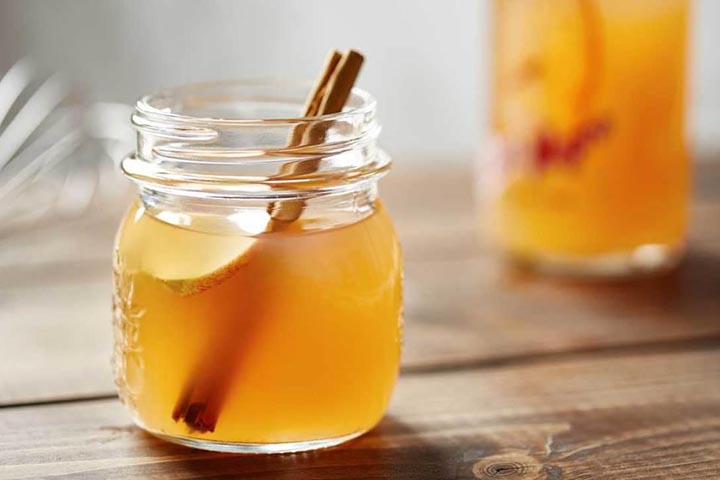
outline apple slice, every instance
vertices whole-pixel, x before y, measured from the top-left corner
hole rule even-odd
[[[129,269],[147,274],[160,280],[173,291],[181,295],[189,295],[199,293],[228,278],[249,261],[251,248],[258,240],[251,236],[232,234],[215,234],[175,225],[153,217],[144,212],[142,208],[134,208],[129,214],[119,243],[122,256],[127,259]]]

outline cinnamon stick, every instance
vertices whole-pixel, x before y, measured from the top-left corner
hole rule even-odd
[[[229,334],[216,337],[219,344],[214,344],[203,356],[177,399],[172,415],[173,420],[185,422],[191,431],[205,433],[214,431],[232,382],[234,371],[231,367],[238,364],[237,336],[230,332],[224,332]],[[363,56],[355,51],[348,51],[341,55],[333,49],[329,55],[323,69],[307,99],[304,112],[304,117],[313,117],[341,111],[348,99],[363,61]],[[305,205],[302,199],[291,199],[272,203],[269,209],[271,218],[266,231],[277,231],[283,229],[300,217]],[[293,131],[289,140],[289,146],[318,144],[324,138],[327,127],[321,124],[315,125],[299,124]],[[283,173],[293,175],[310,173],[319,169],[320,159],[310,159],[283,166]],[[255,328],[251,325],[244,325],[246,331]]]
[[[315,116],[341,112],[350,95],[353,86],[361,68],[364,58],[358,51],[350,50],[344,53],[335,63],[337,52],[333,51],[326,62],[326,69],[321,76],[306,104],[305,116]],[[301,216],[305,203],[301,198],[272,203],[269,208],[271,219],[269,226],[269,231],[277,231],[285,228]],[[304,124],[299,125],[293,132],[289,146],[306,145],[314,145],[323,141],[328,125],[320,123],[307,128]],[[307,174],[316,171],[320,164],[320,159],[309,159],[284,165],[281,170],[281,176]]]
[[[303,117],[313,117],[318,115],[324,97],[327,91],[329,83],[341,60],[342,56],[337,50],[331,50],[325,62],[323,69],[314,86],[307,97],[303,115]],[[289,146],[296,146],[302,144],[303,135],[306,130],[306,124],[299,124],[293,131],[289,142]]]

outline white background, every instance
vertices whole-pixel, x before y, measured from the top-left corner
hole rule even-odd
[[[329,48],[357,48],[365,53],[368,59],[359,84],[378,97],[384,129],[382,144],[405,161],[435,157],[467,162],[483,131],[483,110],[486,103],[485,79],[490,0],[125,0],[0,0],[0,67],[5,68],[16,58],[29,54],[49,69],[63,70],[93,92],[95,98],[130,103],[141,94],[169,85],[201,80],[253,77],[313,78]],[[720,146],[720,0],[700,0],[696,2],[692,74],[691,132],[700,146]]]

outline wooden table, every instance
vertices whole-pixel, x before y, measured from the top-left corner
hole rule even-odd
[[[720,479],[720,163],[701,166],[692,217],[693,224],[688,260],[678,271],[657,278],[631,281],[583,283],[544,278],[507,267],[476,239],[469,169],[419,168],[407,161],[382,186],[403,240],[406,258],[406,334],[402,374],[388,415],[374,431],[348,444],[325,451],[279,456],[235,456],[191,450],[159,441],[135,428],[115,396],[110,373],[111,334],[109,257],[117,210],[53,225],[0,240],[0,479],[56,477],[106,478],[276,478],[531,479]]]

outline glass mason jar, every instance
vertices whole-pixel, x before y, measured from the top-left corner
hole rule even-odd
[[[115,376],[120,395],[141,428],[171,441],[204,449],[237,452],[289,452],[331,446],[357,436],[372,428],[383,416],[398,374],[401,334],[401,254],[391,221],[378,196],[377,181],[389,170],[390,158],[375,145],[379,132],[373,97],[355,88],[343,113],[299,119],[306,89],[296,86],[236,83],[211,83],[179,87],[140,99],[132,120],[137,130],[137,151],[122,162],[123,172],[137,184],[139,195],[121,223],[115,246],[114,273]],[[297,135],[311,129],[321,129],[324,135]]]
[[[689,172],[685,133],[686,45],[690,2],[683,0],[495,0],[493,48],[493,95],[491,103],[491,147],[481,160],[479,191],[484,205],[484,222],[497,243],[514,258],[541,269],[582,274],[621,275],[670,267],[681,258],[686,236]]]

